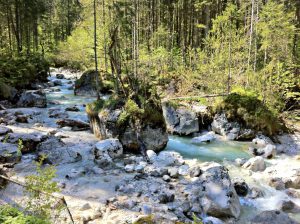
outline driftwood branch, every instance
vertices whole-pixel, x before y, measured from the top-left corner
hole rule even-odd
[[[65,196],[57,196],[40,190],[36,189],[30,189],[44,195],[52,197],[57,199],[61,201],[62,201],[66,208],[69,216],[71,220],[72,223],[74,224],[74,220],[72,215],[70,211],[66,201],[64,197]],[[0,174],[0,178],[23,187],[27,188],[26,184],[20,182],[9,178],[5,176],[1,175]]]

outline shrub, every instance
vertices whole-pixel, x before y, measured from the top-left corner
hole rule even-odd
[[[0,223],[5,224],[50,224],[50,221],[45,219],[41,219],[34,216],[28,215],[26,215],[22,212],[16,208],[11,207],[11,206],[6,205],[4,206],[0,206]]]

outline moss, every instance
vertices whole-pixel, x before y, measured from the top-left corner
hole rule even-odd
[[[278,132],[283,126],[278,118],[278,114],[267,107],[262,101],[254,92],[248,91],[241,91],[232,93],[222,100],[216,103],[214,110],[215,114],[224,110],[229,120],[236,120],[245,126],[253,129],[258,131],[262,131],[263,133],[271,136]]]

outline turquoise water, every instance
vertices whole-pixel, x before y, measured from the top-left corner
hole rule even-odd
[[[246,142],[242,142],[217,140],[209,143],[198,143],[196,144],[191,142],[192,138],[190,137],[184,137],[174,136],[170,135],[168,144],[166,148],[167,151],[175,151],[180,153],[184,158],[191,159],[197,159],[202,162],[208,161],[212,161],[221,162],[225,159],[231,161],[235,160],[237,158],[249,158],[251,157],[248,152],[248,148],[250,143]]]

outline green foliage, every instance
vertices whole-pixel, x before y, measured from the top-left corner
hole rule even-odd
[[[198,218],[194,213],[193,215],[193,224],[203,224],[202,220]]]
[[[229,120],[233,120],[238,121],[248,127],[258,131],[262,131],[268,135],[272,135],[278,132],[282,126],[278,117],[277,112],[269,108],[262,102],[261,98],[255,92],[251,91],[247,91],[243,89],[237,89],[223,100],[215,104],[215,112],[220,112],[225,111],[227,116]]]
[[[56,170],[54,166],[49,166],[42,168],[43,161],[47,157],[42,157],[39,162],[36,163],[37,175],[32,175],[26,176],[25,180],[26,186],[26,192],[28,193],[29,199],[27,202],[27,210],[33,212],[37,216],[44,219],[48,219],[51,217],[52,213],[51,205],[55,202],[51,195],[56,192],[60,192],[56,182],[53,181],[53,178],[56,177]]]
[[[37,81],[47,81],[47,79],[49,68],[49,64],[41,55],[35,54],[30,56],[8,57],[3,57],[5,56],[0,57],[0,80],[1,88],[6,85],[14,87],[18,89],[29,87],[33,83]]]
[[[22,139],[19,139],[18,142],[18,148],[17,152],[18,156],[22,156],[22,151],[24,147]]]
[[[10,206],[4,205],[6,206],[0,206],[0,223],[5,224],[50,224],[50,221],[43,219],[38,218],[34,216],[28,215],[26,215],[22,212],[16,208],[14,208]]]

